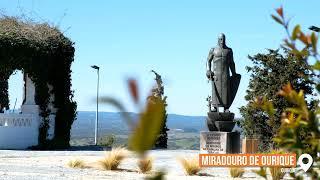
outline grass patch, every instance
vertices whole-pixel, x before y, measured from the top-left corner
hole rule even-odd
[[[199,165],[199,159],[196,157],[192,158],[180,158],[179,160],[184,170],[186,175],[196,175],[200,170],[201,172],[201,167]]]
[[[231,168],[229,168],[229,170],[231,177],[236,178],[241,178],[243,175],[245,171],[243,168],[233,167]]]
[[[153,158],[149,156],[148,157],[144,157],[138,160],[138,167],[140,172],[145,174],[146,173],[150,172],[152,170],[153,164]]]
[[[100,159],[99,163],[104,170],[114,170],[118,169],[118,167],[123,159],[127,157],[128,151],[124,148],[120,147],[122,148],[117,147],[119,148],[115,148],[108,152],[106,152],[105,156],[101,161]]]
[[[84,161],[79,159],[72,159],[74,160],[70,160],[67,164],[69,167],[74,168],[85,168],[86,167]]]
[[[283,178],[285,174],[286,173],[281,172],[281,168],[279,167],[269,167],[270,173],[273,180],[279,180]]]
[[[255,170],[251,171],[258,175],[266,179],[267,179],[267,175],[266,168],[264,167],[260,167],[260,169],[259,170]]]

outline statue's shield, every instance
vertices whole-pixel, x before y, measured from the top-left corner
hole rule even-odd
[[[231,106],[232,103],[235,97],[240,83],[241,77],[241,75],[239,74],[235,74],[237,75],[232,75],[230,78],[230,98],[229,105]]]

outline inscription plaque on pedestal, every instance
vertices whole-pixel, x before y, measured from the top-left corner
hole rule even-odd
[[[240,145],[240,143],[234,143],[236,142],[240,142],[240,134],[237,132],[223,132],[211,131],[213,132],[203,131],[205,132],[200,132],[200,153],[203,154],[218,154],[235,153],[239,153]]]

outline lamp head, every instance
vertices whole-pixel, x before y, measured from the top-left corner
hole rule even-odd
[[[94,69],[100,70],[99,69],[101,68],[98,66],[94,65],[90,66]]]
[[[320,32],[320,28],[315,26],[311,26],[310,28],[309,26],[309,29],[316,32]]]

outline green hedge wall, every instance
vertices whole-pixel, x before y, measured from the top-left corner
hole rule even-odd
[[[31,22],[27,22],[15,17],[2,17],[0,20],[0,106],[8,109],[9,105],[8,94],[8,79],[15,70],[21,70],[29,76],[35,84],[36,90],[36,95],[35,100],[40,108],[41,123],[39,131],[39,145],[33,148],[44,149],[50,149],[65,148],[69,147],[70,133],[71,126],[76,117],[76,103],[73,99],[73,92],[71,89],[71,65],[74,60],[74,43],[66,37],[56,28],[45,23],[41,24]],[[55,121],[54,138],[50,141],[47,140],[47,132],[49,128],[49,119],[50,111],[48,108],[50,94],[54,94],[54,107],[57,109]],[[53,89],[49,92],[48,85],[52,85]]]

